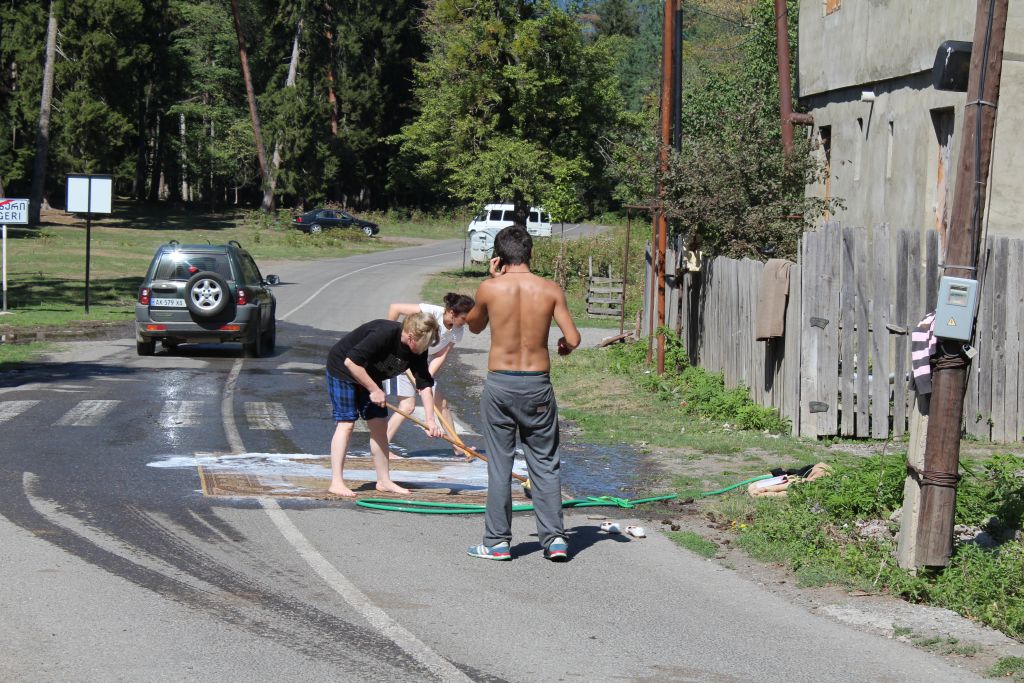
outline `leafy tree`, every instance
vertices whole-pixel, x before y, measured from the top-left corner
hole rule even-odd
[[[256,150],[250,127],[248,151],[234,147],[224,133],[235,129],[239,119],[249,121],[243,98],[245,93],[238,57],[238,49],[230,11],[223,3],[206,0],[174,0],[173,8],[177,15],[176,28],[171,35],[171,53],[181,66],[182,87],[175,102],[167,108],[177,133],[170,146],[180,170],[180,183],[172,185],[172,195],[186,200],[206,197],[212,201],[215,185],[243,184],[255,178]],[[217,162],[234,158],[229,168]]]
[[[636,3],[626,0],[600,0],[594,8],[599,17],[598,27],[598,34],[604,36],[617,36],[636,37],[640,31],[640,24]]]
[[[548,0],[471,0],[430,0],[422,24],[430,56],[416,68],[416,94],[420,115],[399,134],[403,153],[414,160],[417,173],[424,178],[435,178],[444,191],[459,201],[481,204],[500,198],[510,199],[516,208],[516,223],[524,226],[528,205],[542,201],[557,169],[574,169],[562,177],[601,176],[605,163],[599,143],[604,132],[614,124],[623,111],[610,54],[601,41],[587,43],[575,19]]]
[[[671,154],[670,170],[661,179],[665,194],[665,205],[675,229],[696,241],[706,253],[757,257],[759,250],[770,249],[778,256],[795,257],[799,234],[816,223],[825,210],[837,202],[804,197],[805,186],[818,180],[822,169],[811,155],[808,140],[800,139],[793,155],[787,158],[781,149],[773,0],[755,0],[751,4],[748,35],[737,45],[744,51],[738,61],[721,60],[714,54],[699,63],[700,68],[691,70],[684,88],[682,150]],[[797,0],[789,0],[791,48],[796,47]]]

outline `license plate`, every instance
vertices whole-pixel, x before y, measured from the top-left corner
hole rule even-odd
[[[186,304],[183,299],[169,298],[153,298],[151,301],[151,305],[161,307],[185,308]]]

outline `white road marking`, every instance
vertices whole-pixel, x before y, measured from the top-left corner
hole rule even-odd
[[[236,385],[243,363],[242,359],[237,359],[233,365],[225,382],[221,408],[225,433],[230,449],[235,453],[245,452],[244,446],[234,418],[233,405],[233,399]]]
[[[0,402],[0,423],[5,422],[19,415],[40,402],[39,400],[12,400]]]
[[[319,576],[353,608],[357,611],[375,628],[443,681],[467,683],[472,680],[451,663],[442,657],[391,618],[323,557],[291,522],[287,515],[272,498],[259,498],[262,507],[285,538]],[[235,363],[225,381],[222,403],[222,418],[228,442],[234,454],[244,454],[244,446],[234,418],[233,402],[237,381],[243,362],[240,358]]]
[[[274,402],[245,402],[245,410],[249,428],[256,430],[276,430],[280,431],[289,430],[293,428],[282,404]]]
[[[379,263],[364,267],[339,276],[327,282],[301,303],[291,310],[278,317],[279,320],[284,320],[307,305],[326,289],[335,283],[341,280],[364,271],[386,265],[403,264],[421,260],[434,259],[447,255],[460,253],[461,249],[456,251],[439,253],[422,257],[403,259]]]
[[[84,400],[79,403],[56,422],[56,426],[74,426],[79,427],[94,426],[121,402],[120,400]]]
[[[198,424],[201,413],[202,401],[169,400],[165,403],[158,422],[162,428],[168,429],[185,426],[192,426]]]
[[[355,610],[361,614],[371,625],[443,681],[468,682],[472,680],[450,662],[441,656],[394,620],[374,603],[313,547],[292,522],[274,499],[265,497],[259,499],[265,510],[284,537],[317,574]]]

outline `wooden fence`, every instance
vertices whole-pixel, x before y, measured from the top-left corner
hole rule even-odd
[[[624,285],[623,278],[614,276],[609,265],[607,277],[595,276],[593,268],[593,260],[591,256],[588,260],[588,276],[587,285],[588,289],[586,300],[588,314],[594,316],[620,318],[622,313]]]
[[[792,267],[784,337],[767,342],[756,340],[757,301],[764,266],[759,260],[718,258],[704,264],[699,272],[684,272],[681,244],[674,244],[668,253],[666,273],[666,324],[682,336],[694,362],[709,370],[723,373],[727,386],[748,386],[756,403],[775,408],[792,423],[793,434],[810,437],[834,435],[880,439],[902,435],[907,429],[910,364],[910,333],[927,312],[934,310],[940,273],[938,233],[894,230],[884,225],[868,230],[828,222],[802,238],[798,264]],[[998,237],[987,240],[979,268],[982,284],[975,345],[978,352],[970,367],[964,413],[966,433],[999,442],[1019,441],[1024,428],[1024,341],[1019,337],[1024,310],[1024,241]],[[649,248],[642,330],[649,331],[653,305]]]

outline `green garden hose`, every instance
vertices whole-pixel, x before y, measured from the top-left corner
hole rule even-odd
[[[773,477],[770,473],[752,478],[737,483],[718,490],[696,494],[695,497],[702,498],[721,494],[748,484]]]
[[[425,514],[476,514],[485,512],[485,505],[405,500],[368,498],[355,501],[358,506],[374,509]],[[566,508],[599,507],[598,506],[610,507],[633,508],[640,504],[678,498],[676,493],[667,495],[631,500],[609,496],[593,497],[563,501],[562,506]],[[529,511],[534,509],[533,504],[517,504],[512,507],[513,512]]]
[[[357,506],[380,510],[427,514],[482,514],[486,509],[484,505],[440,502],[428,502],[411,500],[367,498],[356,501]],[[679,494],[664,495],[633,500],[609,496],[591,497],[563,501],[562,508],[605,507],[617,507],[629,509],[645,503],[675,499]],[[770,473],[745,480],[717,490],[696,494],[695,499],[722,494],[757,481],[772,478]],[[512,506],[513,512],[530,511],[534,509],[533,504],[516,504]]]

